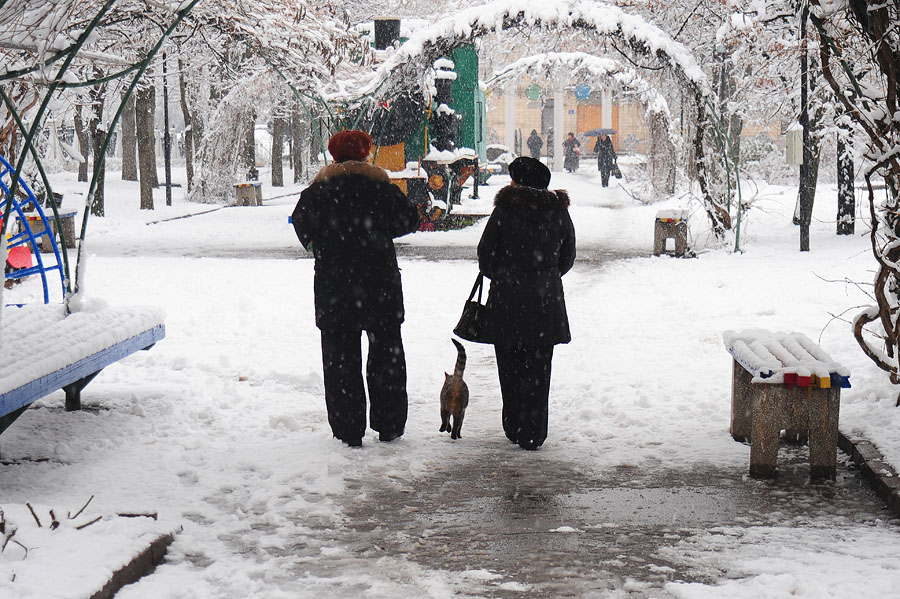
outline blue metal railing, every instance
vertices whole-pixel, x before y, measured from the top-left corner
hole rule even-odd
[[[50,292],[48,278],[48,273],[58,272],[62,295],[60,300],[64,302],[66,294],[66,284],[62,258],[51,226],[41,206],[33,192],[20,176],[17,185],[17,196],[20,192],[25,195],[25,199],[21,201],[16,197],[12,197],[10,214],[14,212],[20,223],[21,231],[8,237],[8,248],[27,245],[35,259],[36,265],[29,268],[21,269],[5,274],[5,279],[17,279],[36,274],[41,276],[44,304],[50,303]],[[9,198],[15,171],[13,167],[4,157],[0,155],[0,189],[5,197]],[[42,255],[39,239],[45,236],[49,239],[56,264],[47,264]],[[35,233],[30,224],[30,220],[39,220],[43,226],[43,230]],[[26,211],[29,206],[33,207],[34,212],[30,209]],[[0,223],[4,215],[0,213]]]

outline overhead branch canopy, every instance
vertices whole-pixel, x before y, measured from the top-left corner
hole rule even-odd
[[[78,66],[92,66],[98,63],[114,66],[132,65],[142,59],[185,3],[181,0],[56,0],[8,0],[0,9],[0,81],[15,79],[47,81],[55,77],[56,69],[50,68],[66,59],[72,59],[64,86],[76,83]],[[196,6],[171,36],[180,42],[197,43],[224,54],[238,47],[240,55],[262,59],[264,63],[278,67],[287,78],[299,85],[319,85],[333,75],[337,66],[351,58],[361,65],[369,59],[368,46],[340,15],[328,6],[313,11],[288,0],[259,0],[245,1],[225,0],[218,2],[203,2]],[[79,34],[93,17],[103,13],[90,39],[75,54]]]
[[[652,59],[672,69],[676,76],[698,88],[702,94],[708,94],[710,87],[705,74],[689,50],[660,29],[637,15],[629,14],[615,6],[579,0],[545,0],[538,5],[524,0],[499,0],[485,5],[469,8],[416,32],[370,76],[352,90],[358,95],[385,93],[385,88],[408,88],[410,83],[419,82],[435,60],[450,53],[452,49],[495,31],[527,31],[564,28],[584,30],[619,41],[621,48],[645,59]]]
[[[557,73],[564,72],[570,80],[603,80],[610,79],[627,91],[635,94],[648,111],[662,113],[668,116],[668,104],[663,96],[633,68],[625,65],[620,61],[612,58],[595,56],[582,52],[550,52],[533,56],[524,57],[506,66],[491,77],[486,83],[489,87],[494,85],[501,86],[516,77],[526,74],[539,77],[554,78]]]

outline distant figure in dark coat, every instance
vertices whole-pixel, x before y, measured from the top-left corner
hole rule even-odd
[[[385,170],[363,161],[369,157],[372,140],[365,132],[352,130],[339,132],[330,139],[328,149],[335,162],[320,170],[309,187],[303,191],[292,215],[292,222],[300,242],[313,253],[315,260],[315,319],[321,333],[325,394],[328,417],[334,436],[351,446],[360,446],[366,429],[366,394],[362,378],[361,331],[366,330],[369,342],[366,376],[370,406],[370,424],[382,441],[390,441],[404,434],[408,408],[406,363],[400,330],[404,315],[401,281],[393,239],[416,230],[419,224],[418,212],[399,188],[391,183]]]
[[[611,172],[616,162],[617,156],[611,140],[607,135],[603,134],[597,140],[593,151],[597,153],[598,166],[601,176],[602,187],[607,187]]]
[[[526,141],[526,143],[529,148],[532,157],[536,159],[540,159],[540,153],[543,146],[543,141],[534,128]]]
[[[494,345],[503,402],[502,423],[506,436],[526,450],[538,449],[546,439],[548,430],[548,402],[553,349],[555,344],[568,343],[571,338],[561,277],[572,268],[575,257],[575,230],[568,211],[569,198],[565,190],[549,191],[550,171],[544,164],[531,158],[519,157],[508,166],[513,183],[496,193],[495,205],[478,246],[480,271],[491,280],[486,309],[490,336]]]
[[[564,169],[570,172],[576,172],[579,166],[581,150],[580,149],[580,142],[575,138],[574,133],[570,132],[567,139],[563,142],[564,154]]]

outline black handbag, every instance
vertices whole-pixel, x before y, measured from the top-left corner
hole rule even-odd
[[[617,179],[621,179],[622,177],[622,173],[620,169],[617,164],[614,163],[614,164],[611,171],[612,175]]]
[[[486,317],[486,306],[481,303],[483,288],[483,274],[479,273],[468,299],[465,303],[461,317],[453,330],[454,334],[462,339],[478,343],[491,343],[487,336]],[[477,291],[477,300],[475,298]]]

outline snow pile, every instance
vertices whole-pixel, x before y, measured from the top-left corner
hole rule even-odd
[[[126,566],[159,538],[176,532],[171,526],[157,521],[156,513],[99,513],[74,507],[64,508],[41,505],[15,505],[3,504],[0,510],[0,543],[4,548],[0,558],[0,597],[23,599],[82,599],[91,597],[109,581],[114,572]],[[59,575],[59,571],[78,572],[78,576]]]
[[[740,332],[730,331],[723,332],[723,339],[726,347],[736,361],[754,376],[753,382],[762,383],[784,384],[784,374],[795,374],[801,377],[815,376],[821,379],[829,379],[832,373],[848,379],[850,371],[835,361],[804,334],[796,332],[790,333],[779,332],[775,333],[764,330],[757,329]]]
[[[0,395],[70,365],[164,323],[163,312],[156,308],[125,307],[107,308],[78,312],[65,317],[64,305],[39,304],[20,307],[7,307],[2,309],[3,315],[0,325],[0,353],[4,358],[0,365]]]

